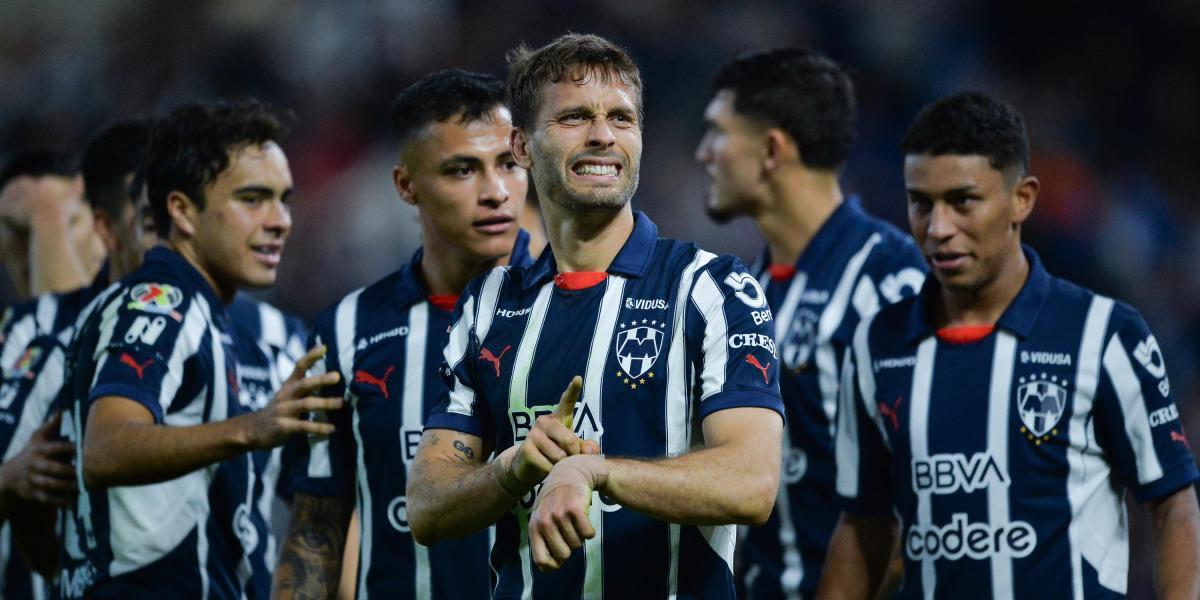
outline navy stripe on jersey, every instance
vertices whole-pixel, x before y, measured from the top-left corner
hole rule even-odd
[[[342,374],[338,384],[325,389],[325,393],[346,398],[348,408],[328,416],[338,429],[328,438],[297,439],[292,445],[296,458],[292,465],[291,491],[317,496],[356,497],[361,524],[357,597],[452,598],[487,598],[489,578],[487,565],[488,535],[484,532],[426,547],[413,541],[407,522],[405,492],[407,473],[415,454],[426,419],[442,392],[439,369],[452,315],[429,304],[419,273],[422,251],[418,250],[410,262],[392,275],[352,293],[316,318],[314,343],[325,343],[330,350],[314,372],[336,371]],[[520,232],[511,262],[521,265],[528,263],[528,235]]]
[[[185,426],[226,419],[244,412],[236,396],[236,359],[226,310],[202,276],[179,255],[161,246],[147,253],[144,265],[108,291],[81,325],[72,344],[64,397],[70,397],[70,412],[63,425],[64,437],[75,442],[77,455],[81,456],[89,406],[98,398],[111,395],[129,398],[144,405],[159,424]],[[143,486],[88,489],[83,485],[81,460],[75,463],[81,491],[77,502],[63,513],[64,536],[57,593],[65,598],[89,595],[135,596],[160,594],[163,589],[191,590],[202,595],[221,598],[242,598],[240,567],[257,541],[249,520],[255,474],[248,454],[165,482]]]
[[[738,581],[749,597],[813,597],[840,508],[834,494],[835,465],[833,443],[841,358],[850,344],[857,323],[888,305],[919,292],[926,268],[923,258],[909,236],[863,212],[856,197],[850,197],[831,214],[798,258],[795,275],[785,280],[772,279],[765,268],[769,256],[765,253],[754,271],[765,291],[775,318],[773,328],[781,359],[780,388],[787,419],[780,493],[772,516],[763,527],[750,529],[744,545]]]
[[[693,428],[714,411],[743,406],[763,407],[782,413],[777,384],[778,361],[768,325],[770,310],[760,286],[735,257],[718,257],[686,244],[658,237],[656,226],[644,214],[636,213],[633,233],[608,269],[604,282],[583,290],[565,290],[554,286],[555,260],[549,250],[530,268],[500,268],[474,280],[460,299],[446,351],[448,391],[427,424],[427,428],[446,428],[482,437],[499,452],[522,441],[539,415],[550,413],[572,376],[581,375],[585,381],[574,419],[577,435],[598,442],[605,453],[649,459],[685,453],[700,436]],[[625,509],[597,492],[589,515],[597,534],[557,572],[539,573],[532,569],[526,527],[536,489],[500,520],[490,564],[497,575],[495,598],[548,597],[650,597],[731,598],[735,529],[731,526],[696,527],[665,523]]]
[[[895,510],[904,524],[902,540],[907,575],[899,595],[904,598],[959,597],[985,590],[994,598],[1124,596],[1127,581],[1128,533],[1120,484],[1132,490],[1142,502],[1162,498],[1200,479],[1183,434],[1160,348],[1136,310],[1047,274],[1033,250],[1025,249],[1031,274],[988,338],[963,345],[939,341],[925,316],[940,288],[930,277],[919,296],[885,309],[859,327],[846,366],[837,443],[837,488],[852,513],[877,514]]]

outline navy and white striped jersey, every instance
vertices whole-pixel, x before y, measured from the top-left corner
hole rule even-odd
[[[51,407],[63,381],[64,344],[79,313],[103,288],[108,278],[107,263],[91,285],[68,293],[48,293],[8,308],[0,322],[0,366],[3,370],[3,379],[0,383],[0,454],[5,462],[21,451],[34,433],[51,414]],[[13,545],[10,526],[6,523],[0,529],[0,597],[16,599],[45,597],[46,585],[43,579],[28,567]]]
[[[261,540],[257,534],[265,526],[254,506],[255,473],[252,456],[247,453],[163,483],[87,490],[82,478],[82,461],[75,461],[81,490],[78,501],[63,514],[63,545],[56,593],[63,597],[132,597],[161,595],[167,589],[174,595],[192,597],[242,598],[252,575],[250,559]],[[238,391],[237,363],[227,311],[200,273],[179,255],[161,246],[147,252],[143,266],[106,291],[76,334],[72,347],[64,393],[71,401],[70,419],[63,422],[64,437],[75,442],[77,456],[81,456],[90,403],[104,396],[121,396],[145,405],[159,425],[190,426],[224,419],[244,413]]]
[[[903,522],[902,546],[906,575],[899,598],[1071,598],[1122,597],[1127,587],[1128,535],[1123,496],[1127,487],[1143,502],[1159,499],[1198,480],[1197,467],[1183,433],[1159,345],[1136,310],[1047,274],[1034,251],[1025,249],[1031,268],[1025,285],[986,338],[968,343],[944,343],[926,317],[940,293],[936,279],[929,277],[919,296],[886,308],[857,330],[846,369],[837,440],[837,488],[852,513],[879,514],[895,510]]]
[[[783,413],[777,385],[778,362],[770,328],[771,312],[758,282],[734,256],[718,257],[688,244],[658,237],[656,225],[638,211],[633,231],[600,283],[581,289],[558,286],[553,251],[547,250],[531,268],[500,268],[474,280],[462,296],[445,354],[448,367],[443,375],[450,390],[426,425],[479,436],[498,452],[523,441],[538,416],[551,412],[573,376],[582,374],[584,383],[574,418],[576,434],[599,443],[604,453],[645,459],[680,455],[703,442],[701,420],[719,410],[738,407],[763,407]],[[625,509],[597,493],[589,515],[597,534],[559,570],[543,574],[532,568],[526,530],[536,488],[499,521],[491,561],[497,580],[494,598],[601,598],[728,598],[733,596],[732,563],[736,529],[730,525],[696,527],[668,523]]]
[[[863,212],[856,197],[850,197],[831,214],[800,256],[791,275],[768,272],[766,254],[755,270],[775,316],[774,333],[781,357],[779,384],[787,419],[780,493],[771,517],[763,527],[750,529],[742,548],[740,582],[749,597],[813,597],[840,508],[834,492],[835,464],[833,443],[841,361],[859,322],[884,307],[920,290],[926,267],[922,256],[909,236]]]
[[[305,353],[304,339],[307,334],[307,326],[301,319],[284,313],[268,303],[251,300],[239,295],[227,308],[233,331],[233,341],[236,357],[238,399],[245,411],[257,411],[267,406],[284,381],[290,376],[296,363]],[[272,578],[278,553],[277,541],[271,526],[278,488],[282,483],[279,475],[285,471],[283,447],[278,447],[268,451],[256,451],[251,454],[254,466],[253,500],[252,511],[257,514],[251,521],[256,527],[257,542],[250,556],[251,580],[246,589],[247,598],[269,598]],[[226,469],[239,463],[226,461],[220,468]]]
[[[453,314],[430,303],[419,273],[422,250],[418,251],[407,265],[381,280],[349,294],[316,318],[314,343],[324,343],[329,348],[318,372],[339,371],[339,384],[326,388],[325,394],[344,396],[348,408],[330,415],[337,428],[329,438],[297,439],[291,491],[316,496],[356,497],[361,525],[357,594],[359,598],[487,598],[489,577],[487,565],[488,535],[484,532],[426,547],[414,542],[406,518],[407,472],[415,455],[426,419],[442,392],[439,368]],[[528,264],[528,236],[521,231],[510,262],[520,265]]]

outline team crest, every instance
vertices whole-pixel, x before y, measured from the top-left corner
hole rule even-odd
[[[133,287],[130,292],[131,301],[127,305],[128,309],[158,314],[169,315],[177,321],[182,321],[182,315],[175,310],[183,301],[183,292],[178,288],[167,284],[149,283],[141,283]]]
[[[1043,373],[1027,377],[1020,377],[1018,381],[1017,396],[1018,411],[1023,424],[1021,431],[1031,440],[1039,445],[1057,433],[1056,427],[1064,413],[1067,400],[1067,380]]]
[[[620,330],[616,336],[615,351],[621,371],[616,372],[616,376],[632,389],[636,389],[654,377],[652,369],[662,351],[665,323],[656,320],[636,319],[629,323],[620,323]]]
[[[785,366],[788,370],[795,372],[802,370],[807,366],[816,343],[819,314],[805,307],[797,310],[788,329],[782,348],[782,359]]]

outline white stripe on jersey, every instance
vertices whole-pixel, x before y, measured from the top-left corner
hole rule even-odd
[[[1067,491],[1072,517],[1069,527],[1073,596],[1077,600],[1084,599],[1082,560],[1087,560],[1098,572],[1101,585],[1123,594],[1126,590],[1127,539],[1122,498],[1109,485],[1110,467],[1095,439],[1090,419],[1100,376],[1101,350],[1114,302],[1106,297],[1094,296],[1089,306],[1080,346],[1075,392],[1068,429],[1070,448],[1067,453],[1069,468]]]
[[[706,323],[703,345],[705,350],[703,370],[701,376],[701,402],[724,389],[728,359],[728,329],[723,307],[724,299],[720,289],[710,273],[704,271],[698,278],[691,294],[691,298]]]
[[[197,544],[196,548],[198,560],[198,571],[201,582],[201,598],[209,598],[210,583],[207,571],[207,562],[209,545],[208,542],[206,525],[207,517],[198,522],[196,526],[197,532]]]
[[[1014,335],[1004,330],[997,332],[991,370],[991,381],[989,389],[987,436],[987,447],[989,455],[994,459],[1001,473],[1008,474],[1008,443],[1011,388],[1017,341]],[[993,599],[1013,598],[1012,558],[1006,552],[994,552],[990,558]],[[993,531],[1000,531],[1010,523],[1009,486],[993,483],[987,487],[989,521]]]
[[[779,311],[775,315],[775,340],[781,344],[786,340],[787,330],[791,325],[793,316],[806,287],[807,273],[797,273],[792,280]],[[782,344],[779,349],[782,351]]]
[[[283,314],[276,308],[265,302],[257,302],[260,326],[260,342],[268,346],[282,349],[286,347],[288,340],[285,320]],[[267,356],[272,356],[273,352],[265,352]]]
[[[345,398],[352,408],[352,427],[356,445],[358,505],[360,520],[360,558],[358,586],[358,597],[364,600],[368,599],[368,589],[366,585],[366,577],[369,572],[373,541],[372,520],[372,499],[365,463],[361,430],[360,415],[357,409],[357,398],[351,390],[350,384],[353,380],[353,367],[356,350],[356,330],[358,299],[364,289],[360,288],[342,300],[338,305],[335,312],[335,343],[338,350],[339,369],[345,385]]]
[[[202,562],[206,560],[207,542],[204,529],[209,515],[208,490],[216,465],[167,481],[150,485],[110,487],[107,491],[109,506],[109,541],[113,556],[109,571],[111,575],[117,576],[146,566],[175,549],[194,528],[198,528],[198,550],[205,550],[198,556]],[[206,317],[207,301],[196,294],[187,310],[179,336],[169,359],[158,400],[163,412],[163,423],[172,426],[191,426],[203,423],[205,399],[210,390],[223,394],[227,392],[224,375],[207,383],[181,410],[167,414],[178,390],[184,361],[202,351],[201,344],[208,332],[209,350],[215,358],[223,355],[220,339],[210,330]],[[110,355],[105,349],[112,340],[117,323],[116,314],[123,297],[119,297],[105,308],[97,348],[101,356],[95,371],[99,374]],[[218,367],[223,370],[223,360]]]
[[[52,293],[48,293],[40,296],[37,303],[36,314],[37,325],[41,333],[48,333],[52,331],[58,310],[58,297]]]
[[[34,432],[44,424],[50,406],[55,399],[56,393],[62,386],[64,373],[64,356],[62,348],[54,347],[36,375],[36,380],[26,399],[19,418],[19,422],[3,455],[3,460],[8,461],[25,447]],[[8,563],[0,559],[0,566]]]
[[[469,346],[469,337],[475,322],[474,310],[475,304],[475,298],[471,295],[464,304],[461,318],[452,328],[444,352],[444,356],[449,367],[453,369],[465,359]],[[453,389],[449,393],[450,401],[447,411],[463,415],[472,415],[475,398],[474,390],[460,380],[454,383]]]
[[[480,291],[478,304],[479,312],[476,318],[476,339],[485,339],[495,316],[500,291],[507,277],[507,267],[494,268],[488,275]]]
[[[36,320],[33,315],[28,315],[13,323],[7,338],[4,342],[2,354],[0,354],[0,366],[6,374],[38,334]]]
[[[307,466],[307,476],[314,478],[332,477],[332,470],[329,446],[329,437],[312,434],[306,434],[306,440],[309,446],[309,456]],[[317,360],[305,375],[315,377],[323,375],[327,372],[326,360]],[[323,422],[329,421],[323,411],[314,414],[314,419]],[[319,335],[314,338],[315,346],[323,343]]]
[[[910,409],[909,435],[913,462],[929,460],[928,441],[928,422],[930,410],[930,396],[936,346],[936,338],[930,337],[922,342],[918,348],[911,393],[912,401]],[[932,507],[931,490],[916,491],[917,501],[917,521],[914,525],[926,531],[932,524]],[[936,581],[935,558],[927,554],[922,560],[922,582],[925,599],[931,600],[935,597]],[[867,370],[868,366],[864,364],[859,373]]]
[[[401,427],[402,431],[421,431],[423,424],[423,404],[425,364],[425,349],[427,340],[429,304],[423,301],[410,307],[408,313],[409,333],[405,341],[404,389],[402,393],[402,416]],[[431,576],[428,549],[414,541],[414,597],[418,600],[428,600],[431,596]],[[405,469],[405,473],[411,473],[411,460],[407,451],[403,451],[401,456]],[[364,527],[372,525],[364,522]]]
[[[581,412],[583,407],[589,407],[597,424],[603,422],[603,380],[605,367],[620,311],[626,278],[610,274],[607,278],[605,292],[601,301],[585,370],[582,403],[578,404],[577,413]],[[586,566],[582,598],[586,600],[603,599],[603,514],[599,492],[593,491],[592,503],[598,510],[589,510],[589,519],[596,533],[593,538],[585,541]],[[600,432],[593,432],[584,439],[592,438],[602,444]]]
[[[1163,475],[1163,470],[1156,451],[1140,382],[1129,360],[1129,355],[1120,340],[1118,335],[1114,333],[1110,338],[1103,356],[1104,369],[1108,374],[1120,403],[1127,437],[1136,457],[1138,484],[1144,484],[1160,479]]]
[[[835,439],[836,491],[841,497],[859,498],[859,472],[861,460],[858,448],[859,440],[857,413],[854,402],[857,397],[854,355],[856,348],[852,347],[847,352],[843,363],[840,404],[838,415],[838,427]],[[855,335],[856,346],[861,334],[870,323],[863,323]],[[864,396],[864,403],[869,402],[868,397]]]
[[[802,558],[796,545],[797,537],[790,505],[790,497],[787,491],[787,483],[781,480],[777,495],[776,508],[779,519],[779,539],[782,550],[783,571],[780,576],[780,586],[785,598],[789,600],[800,600],[799,589],[805,575]],[[783,441],[783,456],[789,456],[792,451],[791,437],[789,432],[785,430],[782,435]]]
[[[527,411],[528,380],[534,353],[546,317],[554,283],[550,282],[543,285],[536,298],[530,315],[518,346],[510,380],[509,405],[511,410]],[[521,562],[523,587],[522,592],[523,600],[531,600],[533,579],[529,547],[528,530],[529,512],[519,502],[516,507],[520,534],[520,541],[518,552]],[[457,389],[462,384],[455,384]]]
[[[703,267],[717,257],[701,249],[682,273],[676,299],[672,328],[671,345],[668,351],[668,363],[665,410],[666,441],[667,457],[674,457],[686,452],[691,444],[690,395],[691,391],[689,367],[684,332],[687,310],[687,300],[697,270]],[[680,525],[672,522],[669,526],[670,546],[668,584],[669,597],[674,598],[678,581],[678,558],[680,539]]]

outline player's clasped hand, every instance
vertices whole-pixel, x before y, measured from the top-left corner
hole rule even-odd
[[[539,416],[523,443],[503,452],[499,459],[505,465],[502,486],[509,494],[519,497],[547,476],[556,463],[570,456],[581,454],[598,454],[599,448],[596,442],[579,438],[571,429],[575,407],[581,391],[583,382],[581,377],[575,376],[561,395],[560,400],[551,414]]]
[[[60,429],[62,416],[61,411],[34,432],[26,446],[19,453],[0,465],[0,478],[6,491],[26,500],[64,507],[74,501],[78,490],[72,461],[75,455],[73,444],[58,438],[57,433]]]
[[[574,550],[583,547],[584,541],[596,535],[588,515],[593,491],[603,484],[607,476],[607,468],[604,457],[596,455],[581,455],[567,458],[556,464],[544,482],[536,498],[529,522],[530,546],[534,563],[542,571],[555,570],[562,566]]]
[[[307,413],[340,409],[343,403],[341,398],[320,397],[311,395],[320,389],[338,382],[339,374],[335,371],[313,376],[306,376],[308,369],[326,354],[326,346],[320,345],[311,349],[297,362],[292,374],[283,384],[269,405],[262,410],[248,416],[252,423],[247,438],[252,449],[268,449],[284,444],[293,434],[304,433],[326,436],[334,432],[334,426],[329,423],[311,421],[304,418]]]

